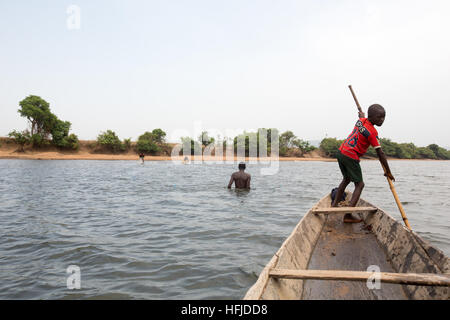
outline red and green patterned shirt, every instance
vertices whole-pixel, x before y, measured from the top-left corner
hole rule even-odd
[[[351,158],[357,160],[366,153],[370,145],[376,148],[381,148],[380,144],[378,140],[378,133],[371,122],[366,118],[360,118],[355,125],[354,129],[348,137],[342,144],[339,149],[342,154]]]

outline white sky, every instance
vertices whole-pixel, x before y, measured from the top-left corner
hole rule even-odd
[[[450,130],[447,122],[450,118],[450,1],[360,1],[299,1],[236,0],[208,1],[52,1],[0,1],[0,137],[15,129],[26,129],[26,121],[17,114],[18,102],[30,94],[39,95],[50,103],[52,111],[61,119],[72,121],[72,131],[82,139],[94,139],[102,131],[112,128],[122,139],[130,137],[134,140],[145,131],[160,127],[168,133],[169,140],[176,140],[180,134],[194,136],[195,122],[201,122],[203,130],[228,132],[232,129],[255,129],[261,127],[276,127],[282,131],[291,130],[302,139],[322,139],[326,135],[343,139],[351,132],[357,115],[356,108],[347,85],[352,84],[364,109],[373,103],[381,103],[387,110],[386,122],[378,130],[381,136],[400,142],[413,142],[420,146],[436,143],[450,147]],[[66,10],[71,3],[81,8],[81,30],[69,30],[66,25],[68,17]]]

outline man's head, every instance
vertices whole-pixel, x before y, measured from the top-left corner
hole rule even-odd
[[[386,113],[384,108],[380,105],[378,104],[374,104],[369,107],[368,112],[368,120],[373,124],[379,126],[380,126],[384,123]]]
[[[238,166],[239,170],[245,170],[246,168],[246,164],[244,162],[240,162]]]

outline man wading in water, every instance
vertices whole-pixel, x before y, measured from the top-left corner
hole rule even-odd
[[[345,189],[350,182],[355,182],[355,189],[349,204],[350,207],[355,207],[359,199],[364,186],[360,163],[360,157],[364,155],[370,145],[374,147],[377,153],[379,160],[386,170],[385,176],[389,177],[391,180],[395,181],[388,164],[384,153],[381,148],[378,138],[378,133],[374,126],[381,126],[385,119],[385,110],[380,104],[372,104],[368,110],[368,118],[365,118],[364,112],[359,112],[359,119],[356,124],[353,131],[341,145],[337,154],[338,164],[343,176],[343,179],[339,187],[331,207],[336,207],[343,195]],[[352,216],[350,212],[344,216],[344,222],[349,223],[357,223],[363,221]]]
[[[245,163],[240,162],[238,167],[240,171],[232,173],[228,186],[230,189],[234,181],[235,185],[235,188],[240,189],[250,189],[250,185],[251,175],[247,173],[244,172],[246,168],[246,167]]]

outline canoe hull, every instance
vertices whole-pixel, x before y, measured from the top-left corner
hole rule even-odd
[[[369,290],[365,282],[317,280],[279,279],[269,277],[269,270],[274,268],[300,270],[309,269],[366,271],[370,264],[379,266],[382,272],[421,273],[433,273],[438,274],[450,272],[449,259],[441,252],[380,209],[373,213],[366,212],[358,214],[364,221],[364,229],[362,224],[342,224],[342,214],[325,215],[313,213],[312,208],[301,220],[277,252],[263,270],[255,284],[250,288],[244,298],[252,300],[257,299],[449,299],[449,287],[397,285],[383,283],[380,290]],[[316,204],[315,208],[323,208],[330,207],[331,200],[329,194]],[[373,207],[371,204],[361,199],[357,206],[366,207]]]

